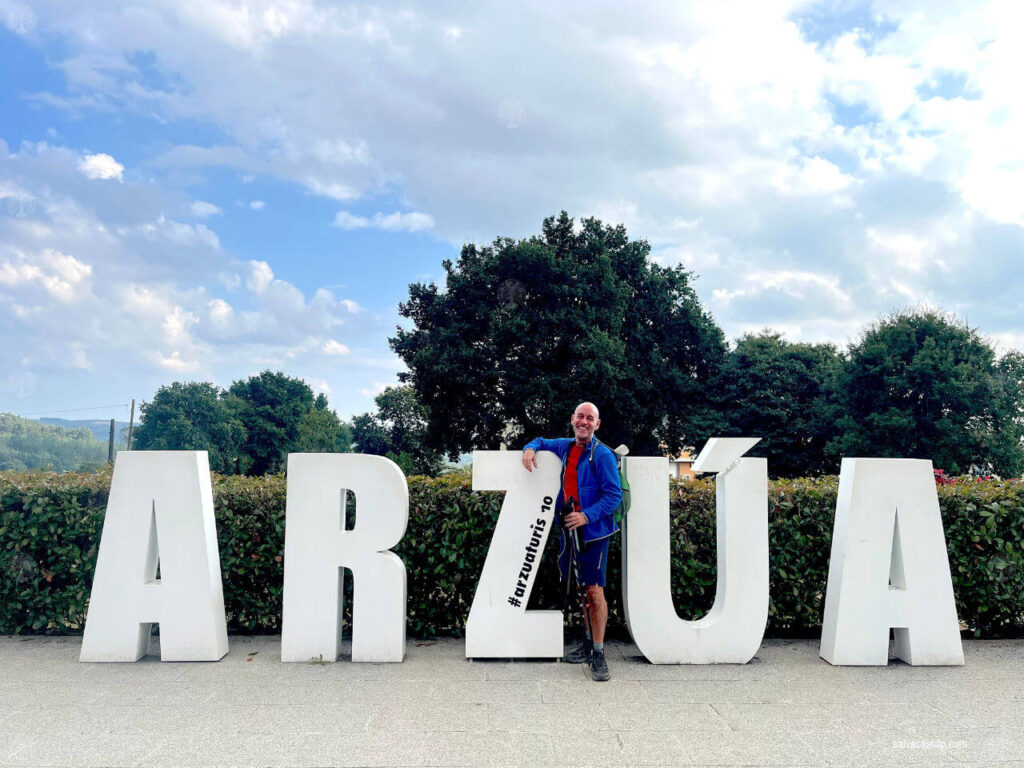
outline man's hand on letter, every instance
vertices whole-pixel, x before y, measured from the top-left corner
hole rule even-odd
[[[539,466],[536,460],[536,452],[532,449],[527,449],[523,452],[522,459],[522,464],[528,471],[532,472],[532,469]]]

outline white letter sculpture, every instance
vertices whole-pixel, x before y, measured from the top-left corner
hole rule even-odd
[[[561,610],[525,610],[553,521],[554,497],[558,492],[560,463],[554,454],[545,451],[537,452],[538,467],[529,473],[523,467],[519,451],[474,451],[472,490],[507,490],[466,623],[466,658],[518,658],[535,657],[554,658],[563,656],[563,619]]]
[[[964,661],[944,535],[931,461],[926,460],[844,458],[842,462],[819,655],[833,665],[887,665],[890,629],[894,627],[896,656],[913,665],[962,665]]]
[[[711,438],[694,463],[693,470],[717,472],[716,485],[717,539],[717,594],[709,614],[696,621],[679,620],[672,602],[670,576],[670,530],[667,458],[626,458],[626,471],[631,490],[631,505],[623,532],[623,593],[627,625],[640,651],[654,664],[747,663],[760,647],[767,621],[769,601],[767,487],[767,460],[759,458],[741,458],[760,438]]]
[[[404,563],[391,549],[403,538],[408,520],[408,486],[403,472],[390,460],[380,456],[352,454],[290,454],[288,458],[282,635],[282,662],[307,662],[314,658],[335,662],[340,652],[342,627],[344,568],[351,569],[353,577],[352,662],[401,662],[405,656],[407,579]],[[356,521],[352,530],[344,530],[347,490],[356,495]]]
[[[204,451],[135,451],[118,453],[104,521],[80,658],[84,662],[135,662],[148,652],[152,623],[159,623],[161,660],[165,661],[217,661],[227,653],[228,645],[208,454]]]

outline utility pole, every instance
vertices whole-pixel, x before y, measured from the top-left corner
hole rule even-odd
[[[115,419],[111,418],[110,421],[109,435],[108,450],[108,464],[112,464],[114,460],[114,449],[115,427]]]
[[[131,403],[131,407],[126,450],[130,451],[132,446],[133,426],[134,421],[135,399],[132,397]]]

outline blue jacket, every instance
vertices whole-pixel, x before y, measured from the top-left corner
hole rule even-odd
[[[612,450],[593,437],[577,463],[577,484],[582,512],[589,522],[581,528],[584,543],[605,538],[619,531],[614,519],[614,511],[620,503],[622,496],[616,458]],[[526,445],[523,450],[531,449],[535,451],[546,450],[555,453],[562,462],[562,483],[564,479],[565,466],[574,438],[547,439],[535,438]],[[562,506],[564,493],[561,489],[558,495],[558,509]]]

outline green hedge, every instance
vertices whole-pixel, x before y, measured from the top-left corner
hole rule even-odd
[[[0,634],[23,633],[73,634],[82,630],[110,479],[109,471],[92,474],[0,473]],[[437,478],[409,477],[410,519],[407,534],[396,550],[407,566],[409,631],[415,636],[461,635],[501,502],[501,493],[474,493],[465,474]],[[938,486],[960,619],[978,637],[1024,636],[1024,495],[1020,483],[989,481]],[[246,633],[279,633],[282,595],[285,477],[214,476],[213,483],[229,630]],[[768,633],[775,636],[815,634],[820,628],[837,488],[836,477],[773,482],[770,491],[770,556],[771,600]],[[709,610],[715,595],[715,494],[712,480],[672,484],[673,597],[681,616],[695,619]],[[541,562],[530,608],[558,608],[563,604],[551,550]],[[621,577],[619,537],[614,537],[609,564],[610,631],[624,634],[619,587]]]

